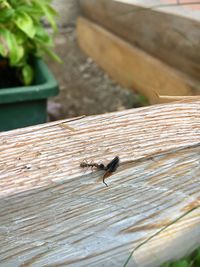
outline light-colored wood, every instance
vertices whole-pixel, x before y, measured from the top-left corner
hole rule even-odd
[[[200,173],[200,100],[177,102],[89,117],[81,117],[76,119],[60,121],[12,131],[0,133],[0,266],[98,266],[122,266],[134,248],[162,229],[164,230],[134,252],[128,266],[155,267],[167,259],[180,256],[200,245],[199,235],[200,229]],[[84,160],[107,163],[117,154],[120,158],[121,164],[115,173],[106,180],[108,188],[102,182],[103,171],[82,170],[79,165]],[[182,216],[179,222],[175,221]]]
[[[127,41],[173,67],[199,80],[200,80],[200,41],[200,12],[198,11],[191,10],[187,7],[160,7],[169,3],[163,1],[155,0],[137,0],[139,1],[131,0],[126,1],[122,0],[80,0],[82,11],[84,16],[109,30],[110,32],[114,33]]]
[[[124,86],[139,91],[149,99],[151,103],[155,103],[158,99],[154,96],[156,91],[159,95],[189,95],[200,92],[199,85],[181,73],[169,67],[146,53],[131,45],[99,26],[83,18],[79,18],[77,24],[77,35],[79,44],[83,51],[93,58],[112,78]]]
[[[164,95],[160,95],[156,93],[155,93],[158,100],[155,102],[160,103],[168,103],[176,101],[185,100],[200,100],[200,96],[172,96]]]

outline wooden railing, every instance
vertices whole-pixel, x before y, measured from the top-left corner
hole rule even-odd
[[[143,266],[156,267],[168,260],[182,256],[200,244],[200,104],[200,100],[186,100],[178,102],[136,109],[96,116],[76,118],[0,133],[0,266],[123,266],[128,259],[127,266]],[[105,170],[84,169],[79,166],[82,161],[101,163],[107,165],[115,156],[119,156],[120,160],[119,168],[106,179],[107,187],[102,181]]]

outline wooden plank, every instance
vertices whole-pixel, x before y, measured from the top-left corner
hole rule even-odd
[[[158,99],[158,101],[156,102],[161,103],[168,103],[176,101],[185,100],[183,99],[188,100],[196,100],[200,99],[200,96],[173,96],[161,95],[157,95]]]
[[[149,1],[143,0],[138,1],[102,0],[80,0],[83,15],[87,18],[106,28],[113,33],[171,66],[199,80],[200,66],[200,13],[197,11],[191,11],[187,8],[183,7],[161,7],[164,1],[153,0]]]
[[[115,80],[124,86],[138,91],[148,97],[151,103],[156,103],[158,99],[155,94],[155,92],[160,95],[189,95],[197,93],[196,89],[199,89],[199,84],[197,84],[186,76],[169,67],[146,53],[131,45],[109,32],[95,24],[83,18],[79,18],[77,24],[77,35],[79,44],[82,50],[90,56]]]
[[[40,125],[8,132],[0,133],[0,238],[0,262],[2,266],[122,266],[134,248],[163,229],[161,233],[135,251],[128,266],[155,267],[167,259],[180,256],[199,245],[200,221],[200,172],[199,164],[200,158],[200,100],[176,102],[171,104],[160,105],[89,117],[83,117]],[[108,188],[102,182],[103,171],[85,171],[78,166],[84,160],[108,163],[115,155],[119,155],[121,163],[116,172],[106,180]],[[181,217],[180,222],[172,223]]]

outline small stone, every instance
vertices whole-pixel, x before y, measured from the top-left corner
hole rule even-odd
[[[86,70],[87,66],[84,64],[85,65],[81,65],[79,68],[80,72],[84,72]]]
[[[87,57],[87,62],[88,64],[92,64],[93,63],[93,59],[89,57],[88,59]]]
[[[86,79],[90,78],[90,74],[86,73],[84,75],[83,73],[83,78]]]

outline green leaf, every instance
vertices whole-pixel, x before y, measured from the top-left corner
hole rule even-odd
[[[49,46],[53,46],[53,41],[52,39],[45,29],[40,26],[37,26],[36,31],[35,39],[39,41],[44,43],[44,44]]]
[[[51,58],[59,63],[63,63],[63,62],[60,57],[56,54],[50,49],[47,47],[43,47],[43,49]]]
[[[7,51],[5,47],[4,48],[3,44],[0,43],[0,55],[4,57],[6,57],[7,53]]]
[[[196,254],[194,257],[195,263],[199,265],[197,266],[200,266],[200,248],[198,249],[197,250],[195,254]]]
[[[9,56],[11,66],[16,66],[23,57],[24,55],[24,51],[23,46],[18,45],[16,37],[17,36],[9,31],[10,30],[4,29],[0,29],[0,35],[3,40],[3,42],[7,44],[8,51],[7,52],[6,56]],[[5,49],[4,52],[5,54]]]
[[[17,14],[15,19],[15,23],[19,29],[20,29],[25,33],[31,38],[33,38],[36,32],[36,31],[32,18],[30,16],[23,12],[21,12]]]
[[[3,22],[5,23],[9,21],[14,16],[15,12],[12,8],[3,8],[3,10],[0,6],[0,22],[3,23]]]
[[[10,64],[14,66],[14,65],[18,65],[17,64],[22,58],[24,54],[24,50],[23,47],[18,45],[16,40],[16,36],[10,32],[8,30],[6,35],[7,37],[7,39],[6,37],[9,50],[10,60]]]
[[[17,6],[16,12],[21,12],[26,13],[33,18],[35,18],[37,20],[41,18],[44,14],[41,8],[33,2],[31,5],[26,5],[28,4],[22,5],[21,4],[18,8]]]
[[[190,267],[190,266],[187,260],[183,259],[185,260],[178,260],[177,262],[167,263],[163,264],[162,267]]]
[[[8,59],[10,66],[14,66],[19,69],[21,77],[25,84],[30,84],[33,78],[33,70],[28,64],[28,60],[31,56],[35,56],[39,55],[44,57],[45,53],[58,62],[62,62],[60,58],[51,50],[53,43],[52,35],[48,33],[41,22],[43,18],[48,20],[54,31],[58,30],[57,29],[55,18],[57,15],[56,11],[51,6],[52,0],[0,0],[0,55]]]
[[[36,0],[37,3],[43,11],[45,16],[47,17],[47,19],[51,25],[53,29],[56,33],[57,30],[57,26],[54,18],[56,16],[58,16],[58,14],[49,4],[41,3],[41,1],[40,0]]]
[[[23,66],[22,71],[22,78],[25,85],[28,85],[32,83],[34,75],[32,67],[28,64],[27,64]]]
[[[172,264],[172,267],[189,267],[189,263],[185,260],[181,260],[177,262]]]
[[[0,29],[0,55],[4,57],[7,57],[9,52],[7,43],[6,42],[5,33],[5,29]]]
[[[59,16],[57,12],[51,5],[47,4],[46,4],[45,8],[46,12],[46,15],[49,19],[49,21],[53,27],[54,24],[55,28],[57,28],[55,20],[56,19],[54,18]]]
[[[10,3],[9,5],[8,1],[4,0],[0,0],[0,7],[1,9],[6,7],[10,7]]]
[[[22,31],[18,31],[16,35],[15,33],[16,40],[18,44],[18,45],[22,45],[26,43],[27,44],[28,39],[27,35],[23,32]]]

